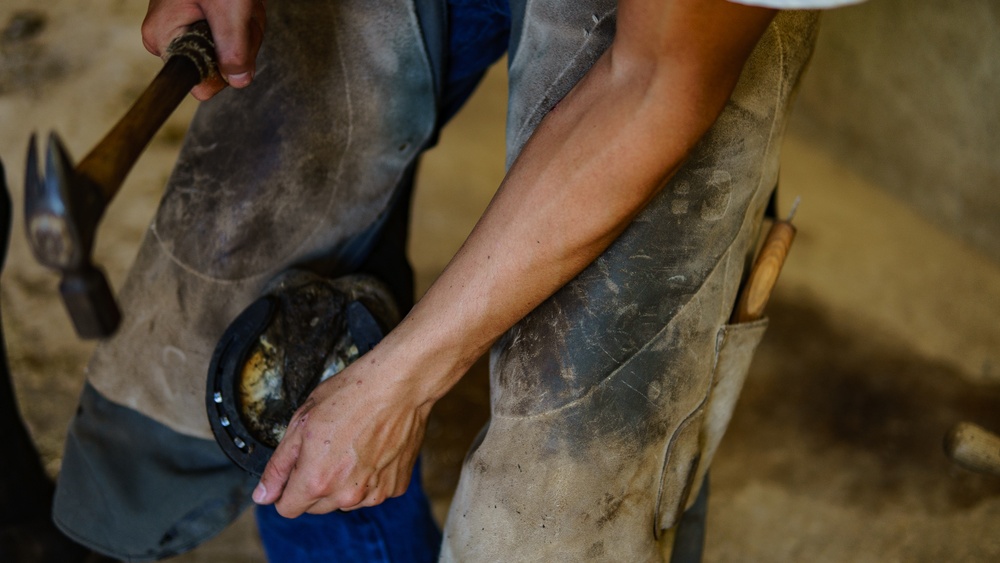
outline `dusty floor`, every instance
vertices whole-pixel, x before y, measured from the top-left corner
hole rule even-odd
[[[1000,561],[1000,478],[980,476],[953,467],[942,454],[941,439],[950,424],[967,419],[1000,431],[1000,266],[943,232],[793,133],[784,146],[783,209],[795,194],[804,199],[796,220],[800,232],[770,308],[771,325],[713,471],[706,561]],[[0,149],[16,204],[21,200],[25,149],[30,133],[57,130],[78,158],[112,125],[160,66],[143,51],[137,34],[145,3],[137,0],[54,0],[45,4],[43,28],[0,35]],[[75,339],[57,296],[55,277],[34,263],[27,250],[18,213],[0,297],[13,372],[22,409],[51,473],[58,472],[63,433],[82,382],[82,369],[92,345]],[[421,291],[434,279],[473,224],[502,175],[504,73],[496,71],[423,163],[414,212],[412,254]],[[195,103],[189,99],[173,117],[134,169],[101,230],[97,257],[118,286],[154,208]],[[486,371],[481,364],[435,408],[424,448],[426,484],[438,515],[444,514],[465,448],[487,415]],[[175,562],[263,561],[251,518],[245,517],[220,536]],[[31,0],[6,0],[0,8],[0,28],[8,31],[14,14],[39,5]]]

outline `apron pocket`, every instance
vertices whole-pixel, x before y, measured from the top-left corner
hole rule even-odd
[[[761,341],[768,325],[768,319],[764,318],[756,321],[722,326],[718,334],[711,388],[705,400],[682,424],[672,438],[665,457],[659,490],[655,520],[655,535],[677,524],[681,515],[696,499],[708,469],[731,419],[757,347]]]

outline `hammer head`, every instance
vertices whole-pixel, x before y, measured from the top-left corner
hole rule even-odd
[[[11,228],[12,210],[11,200],[6,181],[5,170],[2,161],[0,161],[0,272],[3,268],[5,263],[8,248]]]
[[[103,338],[112,335],[120,321],[120,312],[104,273],[92,263],[91,257],[97,226],[107,204],[98,186],[75,171],[68,153],[59,138],[53,133],[49,136],[44,177],[40,176],[35,136],[31,138],[28,151],[25,193],[25,223],[29,244],[37,260],[42,264],[59,272],[62,276],[60,292],[79,336],[86,339]]]

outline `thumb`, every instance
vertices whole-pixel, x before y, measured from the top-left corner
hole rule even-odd
[[[300,441],[294,436],[292,443],[288,440],[282,440],[269,461],[256,488],[251,496],[255,503],[262,505],[272,504],[280,498],[285,488],[286,484],[298,458],[300,449]]]

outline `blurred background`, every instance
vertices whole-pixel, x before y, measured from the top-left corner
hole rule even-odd
[[[783,150],[780,211],[786,213],[794,196],[803,198],[796,218],[799,234],[769,307],[770,327],[712,471],[706,561],[1000,561],[1000,479],[958,469],[942,454],[942,438],[949,427],[965,419],[1000,432],[1000,103],[1000,5],[990,0],[950,3],[943,0],[872,0],[826,14],[812,66],[803,84]],[[146,4],[140,0],[3,0],[0,11],[0,149],[16,210],[10,254],[0,293],[4,329],[21,410],[52,476],[58,474],[64,432],[75,407],[92,344],[77,340],[58,298],[56,276],[37,265],[27,249],[20,212],[26,146],[32,132],[58,131],[75,157],[84,155],[118,119],[160,68],[160,61],[144,52],[138,32]],[[418,179],[410,249],[421,292],[435,279],[471,228],[502,178],[506,76],[500,63],[425,158]],[[197,102],[190,98],[168,121],[130,175],[101,227],[96,256],[118,288],[154,211]],[[433,411],[424,452],[425,483],[439,518],[445,514],[465,450],[488,416],[487,373],[482,361]],[[221,535],[175,562],[264,561],[249,514]]]

